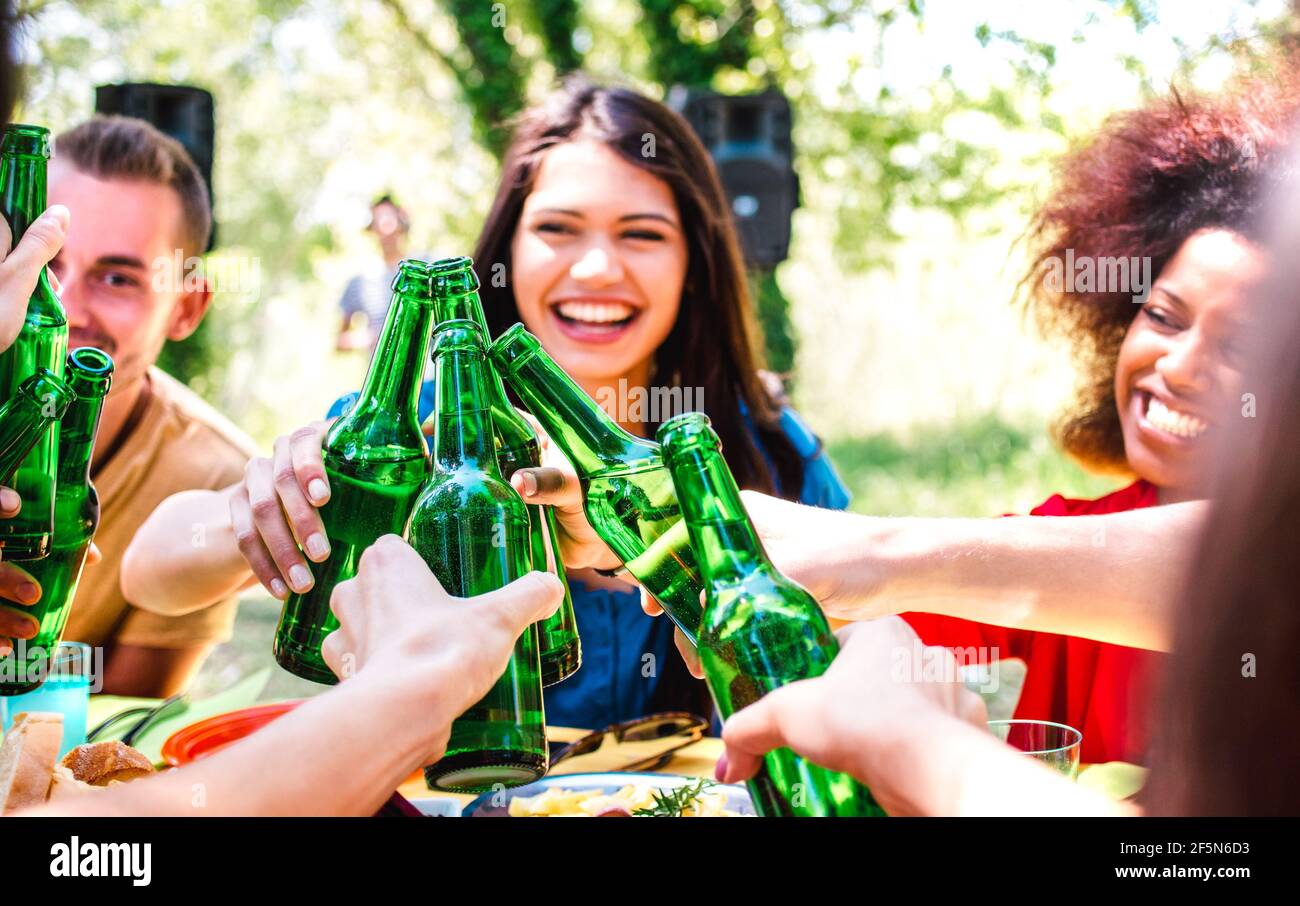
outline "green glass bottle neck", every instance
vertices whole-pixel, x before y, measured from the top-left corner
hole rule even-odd
[[[487,383],[494,424],[504,447],[519,450],[536,444],[536,434],[531,425],[516,411],[507,394],[502,379],[494,368],[488,368]],[[491,341],[480,297],[476,290],[460,293],[448,292],[435,294],[435,322],[439,324],[453,320],[467,320],[476,323],[481,329],[486,340]]]
[[[440,323],[451,320],[469,320],[475,322],[484,331],[484,336],[490,340],[485,316],[479,295],[476,290],[461,293],[449,292],[435,294],[434,304],[436,312],[436,321]]]
[[[486,359],[483,353],[461,348],[446,350],[435,359],[435,377],[437,393],[433,460],[443,470],[455,470],[466,465],[499,477],[499,471],[496,460],[491,408],[489,402]]]
[[[551,357],[539,348],[511,362],[510,383],[531,413],[538,419],[549,438],[560,447],[582,478],[659,460],[659,447],[654,442],[635,437],[626,431],[565,373]]]
[[[742,504],[739,489],[719,449],[707,443],[691,443],[683,449],[674,449],[668,461],[677,495],[702,574],[707,584],[733,583],[757,572],[776,573]]]
[[[69,407],[59,425],[58,470],[57,475],[58,486],[61,491],[66,483],[83,487],[89,483],[90,467],[104,400],[104,395],[81,394]]]
[[[427,297],[395,292],[353,413],[359,413],[372,409],[394,412],[410,413],[415,418],[434,315],[432,300]]]
[[[47,161],[41,156],[18,153],[5,153],[0,160],[0,201],[13,235],[12,241],[15,247],[28,228],[44,211],[47,205]]]

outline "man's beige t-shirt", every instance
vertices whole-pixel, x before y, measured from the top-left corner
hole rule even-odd
[[[238,601],[234,595],[204,609],[179,616],[162,616],[133,607],[122,594],[120,580],[122,558],[136,531],[162,500],[175,493],[192,489],[222,489],[242,479],[246,461],[257,452],[249,437],[180,382],[155,367],[148,372],[149,392],[123,442],[100,464],[93,464],[93,474],[101,505],[101,518],[95,540],[103,554],[103,561],[84,570],[64,637],[97,646],[108,642],[156,648],[183,648],[205,643],[220,643],[230,638]]]

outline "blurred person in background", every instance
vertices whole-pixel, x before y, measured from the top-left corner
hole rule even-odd
[[[367,230],[373,234],[379,245],[381,260],[371,262],[365,271],[350,279],[339,301],[342,319],[336,347],[339,351],[358,350],[373,351],[386,316],[391,296],[391,284],[396,275],[399,262],[407,256],[410,219],[406,211],[388,193],[375,200],[371,206],[371,218]]]
[[[599,87],[576,78],[521,117],[505,161],[503,174],[474,255],[487,320],[493,336],[521,320],[566,371],[632,434],[652,438],[659,423],[675,413],[630,405],[631,394],[657,387],[684,387],[710,416],[724,443],[728,461],[741,485],[820,506],[844,508],[849,497],[815,436],[792,410],[782,404],[762,376],[753,310],[731,213],[710,158],[686,122],[667,107],[628,89]],[[323,423],[280,438],[273,458],[251,462],[247,479],[223,494],[187,494],[166,503],[136,539],[141,555],[131,558],[133,588],[152,589],[151,605],[176,613],[258,580],[278,598],[311,587],[310,562],[325,559],[299,550],[324,531],[314,509],[329,499],[311,491],[325,479],[320,453]],[[592,567],[617,568],[613,558],[583,565],[568,572],[584,656],[581,670],[546,693],[547,720],[558,725],[598,728],[656,711],[681,710],[709,715],[713,708],[705,685],[691,678],[673,648],[673,626],[650,618],[639,607],[639,590],[628,578],[598,574]],[[178,533],[197,523],[220,543],[195,551]],[[420,395],[420,418],[431,415],[436,389],[426,382]],[[646,133],[656,135],[656,155],[641,154]]]
[[[49,201],[72,211],[66,241],[50,263],[68,318],[70,348],[93,345],[112,355],[116,366],[112,388],[104,406],[91,470],[102,508],[96,543],[104,556],[78,588],[64,637],[104,648],[103,691],[123,695],[165,697],[185,688],[213,646],[229,638],[238,602],[232,594],[182,616],[164,616],[137,608],[120,582],[122,558],[137,529],[159,502],[182,489],[223,487],[238,479],[255,446],[246,435],[154,363],[166,340],[183,340],[197,328],[213,299],[209,283],[189,269],[207,247],[212,209],[200,171],[180,144],[139,119],[98,116],[57,137],[48,180]],[[31,638],[39,627],[28,617],[13,637]],[[188,543],[201,545],[205,541],[191,532]]]

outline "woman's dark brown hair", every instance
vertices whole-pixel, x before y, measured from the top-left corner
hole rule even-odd
[[[581,137],[600,141],[635,166],[664,181],[673,192],[688,245],[688,267],[677,322],[655,355],[651,385],[702,389],[705,407],[722,441],[730,465],[740,486],[771,492],[776,489],[770,469],[744,425],[741,408],[747,409],[764,451],[774,465],[782,493],[797,498],[802,486],[802,460],[779,426],[779,407],[760,382],[757,334],[739,246],[726,199],[708,154],[684,119],[660,103],[625,88],[596,86],[582,77],[571,77],[550,98],[521,115],[505,158],[502,179],[474,254],[487,321],[494,337],[520,319],[510,279],[493,281],[493,271],[510,273],[512,243],[525,200],[531,191],[543,156],[552,147]],[[649,136],[654,138],[653,155],[643,153]],[[658,424],[650,424],[651,437]]]
[[[1208,519],[1183,595],[1164,687],[1147,804],[1151,812],[1184,815],[1300,815],[1300,787],[1295,778],[1300,759],[1300,595],[1296,564],[1300,562],[1300,175],[1300,159],[1289,169],[1291,186],[1273,198],[1280,223],[1270,250],[1274,268],[1269,288],[1260,295],[1257,345],[1244,385],[1250,397],[1233,403],[1233,411],[1218,422],[1229,429],[1218,451],[1218,480]]]
[[[1074,259],[1150,258],[1153,279],[1188,238],[1204,228],[1225,228],[1254,239],[1262,208],[1276,187],[1266,182],[1271,163],[1287,140],[1289,124],[1300,94],[1288,67],[1279,67],[1268,77],[1254,76],[1215,96],[1170,95],[1135,110],[1114,115],[1083,145],[1062,158],[1049,198],[1033,219],[1027,235],[1030,263],[1021,292],[1046,334],[1065,340],[1074,359],[1077,381],[1075,400],[1053,427],[1060,446],[1085,466],[1101,472],[1127,472],[1128,468],[1113,386],[1117,356],[1128,327],[1139,310],[1132,292],[1070,292],[1046,279],[1072,253]]]

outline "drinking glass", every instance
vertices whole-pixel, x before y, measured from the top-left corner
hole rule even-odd
[[[20,695],[0,699],[0,719],[7,732],[15,715],[25,712],[56,712],[63,714],[63,734],[60,758],[73,748],[85,742],[89,693],[92,669],[92,649],[88,645],[78,642],[61,642],[49,662],[49,673],[44,683],[33,691]]]
[[[1077,779],[1082,736],[1081,732],[1067,725],[1046,721],[1013,719],[992,721],[988,723],[989,730],[1000,739],[1025,754],[1048,765],[1070,779]]]

